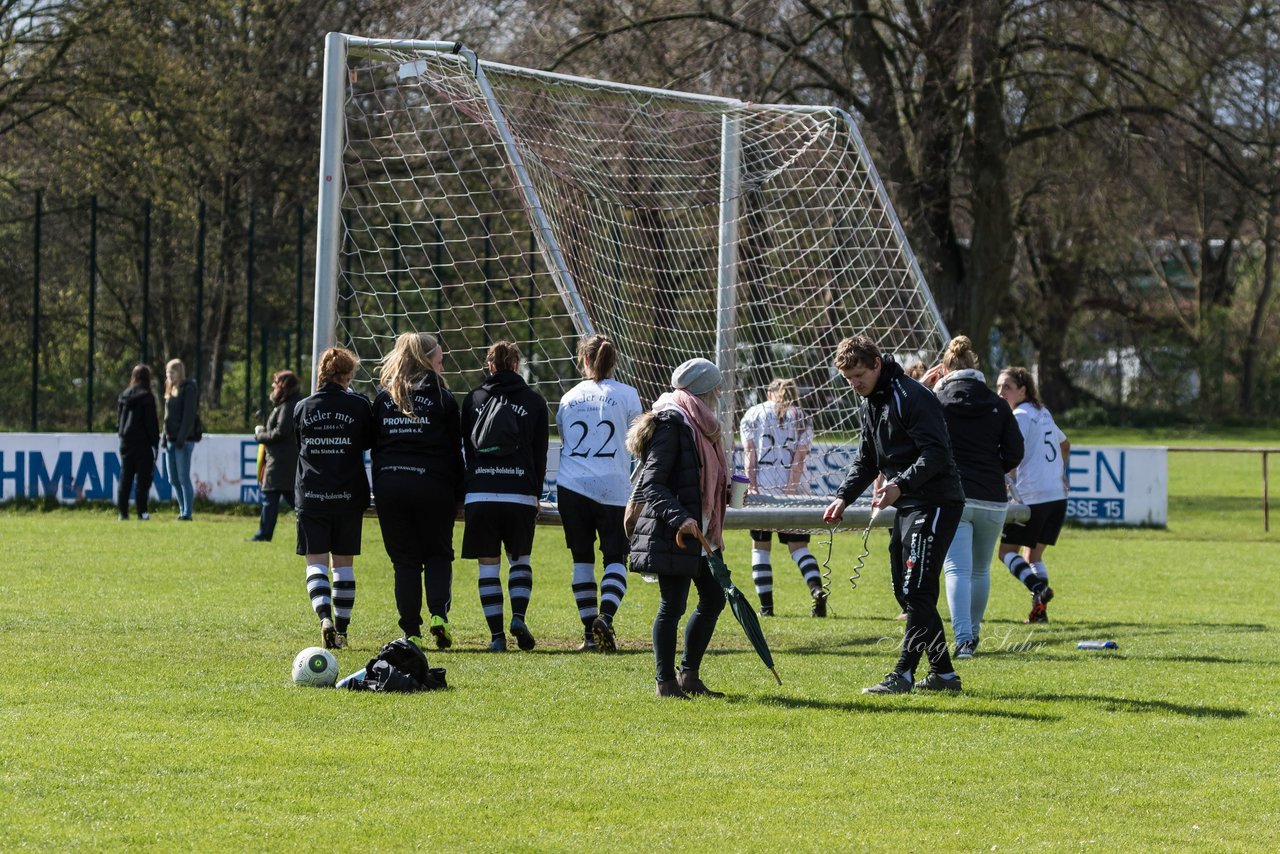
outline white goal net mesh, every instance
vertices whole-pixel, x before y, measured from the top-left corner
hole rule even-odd
[[[945,345],[943,327],[853,125],[841,111],[759,105],[573,79],[480,62],[501,113],[496,115],[464,53],[362,48],[349,52],[345,103],[341,245],[337,287],[337,340],[362,356],[365,383],[397,334],[410,330],[438,332],[443,339],[450,384],[463,392],[478,382],[485,349],[498,338],[516,341],[526,358],[529,378],[552,404],[579,378],[573,354],[583,328],[610,334],[620,349],[618,379],[636,386],[647,404],[666,389],[672,367],[693,356],[711,358],[732,371],[732,419],[761,399],[771,378],[793,377],[818,434],[851,434],[857,399],[830,366],[835,345],[843,336],[867,334],[899,357],[933,359]],[[722,210],[736,234],[732,312],[719,311]],[[726,120],[738,133],[736,188],[722,204],[722,140]],[[502,135],[506,125],[533,193],[521,193],[522,173]],[[543,233],[529,203],[535,196],[549,233]],[[564,274],[553,274],[560,256]]]

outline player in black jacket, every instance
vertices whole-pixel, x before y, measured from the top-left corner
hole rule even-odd
[[[500,576],[500,558],[504,546],[508,556],[508,583],[512,612],[510,631],[521,650],[533,650],[536,641],[524,621],[532,589],[531,551],[545,476],[549,441],[549,416],[545,399],[526,384],[517,371],[522,356],[514,343],[503,340],[491,345],[486,356],[486,380],[465,398],[462,408],[462,427],[466,457],[465,492],[465,523],[462,558],[479,560],[479,595],[491,636],[489,651],[506,651],[507,643],[503,627],[504,602]]]
[[[901,653],[896,666],[882,682],[863,691],[880,694],[906,693],[914,689],[960,691],[961,683],[951,664],[942,621],[937,608],[942,563],[963,511],[964,497],[940,403],[928,389],[907,376],[895,361],[882,355],[872,339],[861,336],[840,341],[834,359],[835,366],[862,398],[860,443],[849,473],[823,516],[828,524],[842,519],[845,508],[883,473],[885,482],[875,490],[873,506],[896,508],[889,549],[895,596],[908,618]],[[932,672],[918,683],[913,674],[923,653],[928,657]]]
[[[317,391],[297,404],[293,414],[299,450],[295,487],[298,538],[297,554],[306,556],[306,584],[312,606],[320,620],[324,648],[341,648],[347,645],[346,634],[355,598],[354,556],[360,554],[363,514],[370,502],[370,490],[362,455],[372,444],[373,422],[369,399],[348,389],[359,361],[353,353],[336,346],[323,352],[318,367]],[[332,589],[328,574],[332,561]]]
[[[448,619],[451,597],[453,524],[462,495],[463,456],[458,405],[442,379],[444,349],[431,334],[411,332],[400,335],[382,367],[380,381],[383,387],[373,403],[375,434],[372,452],[373,485],[384,544],[394,568],[394,591],[400,626],[406,638],[421,647],[422,609],[424,583],[432,637],[440,650],[453,646]]]

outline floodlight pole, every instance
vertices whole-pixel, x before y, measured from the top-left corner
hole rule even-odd
[[[341,244],[341,204],[343,189],[342,153],[344,145],[344,112],[347,66],[346,35],[339,33],[329,33],[326,37],[324,66],[319,180],[311,376],[311,387],[315,387],[321,353],[334,344],[336,337],[338,261]]]
[[[740,183],[741,137],[741,118],[726,111],[722,116],[721,181],[717,287],[716,360],[723,378],[718,411],[723,442],[727,453],[732,455],[734,444],[734,418],[736,390],[736,347],[737,303],[736,284]]]

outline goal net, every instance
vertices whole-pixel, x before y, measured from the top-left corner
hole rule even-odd
[[[944,326],[852,119],[839,109],[759,104],[583,79],[486,62],[452,44],[364,39],[331,33],[328,41],[317,272],[315,353],[336,342],[358,352],[366,384],[397,334],[410,330],[440,333],[450,384],[462,392],[478,383],[486,347],[504,337],[521,346],[529,379],[552,404],[580,378],[573,355],[581,334],[602,331],[619,345],[618,378],[637,387],[646,404],[667,389],[672,367],[693,356],[714,359],[727,377],[721,414],[728,433],[775,376],[795,379],[818,436],[837,435],[848,445],[858,401],[830,366],[835,345],[842,337],[865,333],[899,357],[934,359],[946,344]]]

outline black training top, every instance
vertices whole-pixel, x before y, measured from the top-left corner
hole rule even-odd
[[[545,399],[512,370],[500,370],[485,379],[481,386],[468,394],[462,405],[462,432],[466,457],[465,492],[489,495],[514,495],[540,497],[543,492],[549,442],[549,414]],[[504,397],[518,417],[520,433],[520,447],[509,456],[489,457],[477,453],[471,442],[471,435],[479,408],[490,395]]]
[[[370,504],[370,490],[362,454],[373,445],[373,421],[370,403],[362,394],[345,390],[337,383],[326,383],[319,390],[296,405],[293,415],[299,450],[295,489],[296,506],[299,511],[322,512],[363,511]]]
[[[387,390],[380,390],[373,404],[375,432],[372,454],[372,473],[376,492],[378,480],[387,475],[415,477],[430,483],[429,489],[446,489],[459,501],[462,496],[463,459],[459,407],[451,392],[443,386],[436,374],[430,373],[413,386],[411,397],[415,417],[409,417],[399,409]]]
[[[1005,473],[1017,467],[1023,458],[1024,441],[1016,420],[1008,404],[986,385],[984,375],[978,370],[962,370],[949,373],[940,379],[934,390],[942,405],[956,464],[960,471],[965,498],[994,502],[1006,502]]]
[[[848,503],[857,499],[881,472],[902,491],[894,506],[899,510],[924,506],[962,504],[965,497],[954,460],[941,405],[933,393],[906,375],[893,358],[882,357],[881,374],[871,394],[862,400],[860,444],[849,472],[836,494]]]

